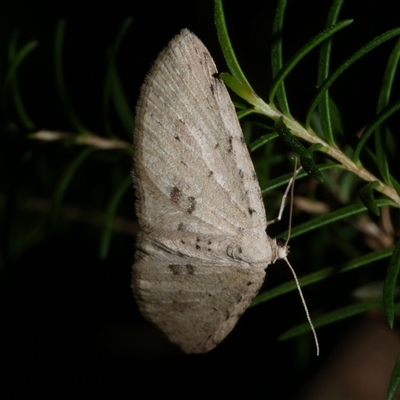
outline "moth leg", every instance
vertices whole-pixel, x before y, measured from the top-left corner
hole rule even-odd
[[[282,217],[288,195],[294,181],[299,172],[303,169],[302,168],[301,166],[297,169],[296,170],[297,165],[297,158],[295,164],[295,169],[292,177],[288,183],[284,194],[282,197],[281,203],[279,211],[278,216],[272,220],[268,221],[267,222],[267,226],[280,221]],[[292,205],[293,203],[293,193],[292,191],[291,200]]]

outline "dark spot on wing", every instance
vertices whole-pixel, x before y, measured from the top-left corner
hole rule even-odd
[[[241,255],[242,253],[242,248],[240,247],[239,246],[238,251]]]
[[[219,143],[217,143],[214,147],[216,150],[219,146]]]
[[[196,205],[196,201],[195,197],[191,196],[190,196],[186,199],[188,199],[188,203],[189,203],[187,208],[187,212],[190,213],[192,213],[195,209]]]
[[[244,174],[244,173],[240,168],[239,173],[240,178],[242,178],[243,180]]]
[[[196,242],[200,242],[201,241],[200,237],[196,237]]]
[[[188,264],[185,266],[188,274],[193,275],[195,271],[195,267],[192,265]]]
[[[245,140],[243,136],[241,136],[240,139],[241,143],[244,144],[245,144]]]
[[[243,297],[242,296],[238,296],[236,299],[236,304],[240,303]]]
[[[177,230],[180,231],[185,231],[185,227],[183,223],[179,223]]]
[[[170,264],[168,267],[172,272],[174,275],[178,275],[180,272],[180,266],[178,265]]]
[[[254,209],[250,208],[248,208],[248,211],[250,215],[254,215],[252,214],[256,211]]]
[[[181,198],[182,194],[181,190],[177,187],[175,186],[171,189],[170,193],[170,197],[173,203],[178,204]]]
[[[202,248],[200,246],[196,244],[196,249],[198,250]]]
[[[228,153],[231,153],[233,149],[233,144],[232,146],[233,138],[234,137],[230,136],[228,138],[229,147],[228,145]]]
[[[255,172],[253,172],[252,177],[253,180],[257,180],[257,176]]]
[[[175,134],[174,137],[176,140],[180,142],[181,140],[179,136],[180,135]]]
[[[211,170],[210,170],[208,176],[209,177],[210,177],[215,173]]]

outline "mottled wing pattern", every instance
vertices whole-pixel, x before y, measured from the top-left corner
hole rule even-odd
[[[219,80],[215,65],[208,51],[198,38],[187,30],[182,30],[159,56],[144,83],[138,106],[134,144],[134,180],[138,198],[137,211],[141,231],[137,243],[132,285],[142,313],[186,352],[206,352],[216,346],[231,330],[258,291],[264,280],[266,266],[271,262],[273,246],[266,234],[266,218],[260,190],[256,176],[233,105],[224,84]]]
[[[225,86],[217,76],[217,70],[209,52],[198,38],[187,30],[183,30],[160,55],[150,72],[143,86],[140,100],[138,104],[134,147],[135,155],[134,173],[139,197],[138,214],[141,225],[151,227],[168,226],[168,230],[176,230],[180,224],[199,225],[204,233],[237,235],[244,229],[247,235],[258,237],[265,232],[266,226],[265,212],[257,179],[233,105]]]
[[[133,286],[142,314],[153,323],[168,337],[170,341],[176,344],[186,353],[202,353],[210,351],[228,335],[260,289],[265,277],[265,270],[244,264],[220,265],[211,264],[195,258],[187,259],[167,253],[158,254],[157,249],[147,242],[145,248],[137,251],[135,261],[135,271],[133,277]]]

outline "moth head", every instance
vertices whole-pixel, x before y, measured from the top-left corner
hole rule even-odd
[[[277,246],[278,252],[278,258],[281,259],[285,259],[289,253],[289,248],[290,248],[287,242],[287,239],[285,242],[285,240],[281,238],[274,239]]]

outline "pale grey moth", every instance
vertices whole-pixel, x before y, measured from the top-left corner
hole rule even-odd
[[[267,222],[259,184],[232,102],[224,84],[218,77],[214,61],[203,43],[192,33],[185,29],[180,32],[159,55],[144,82],[137,108],[136,127],[134,134],[134,162],[133,175],[137,198],[136,209],[140,227],[133,269],[132,288],[143,315],[186,353],[202,353],[210,351],[228,335],[258,292],[264,281],[266,267],[280,258],[286,258],[288,251],[287,246],[281,247],[266,234]]]

